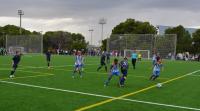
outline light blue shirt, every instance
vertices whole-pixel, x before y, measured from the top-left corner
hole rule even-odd
[[[137,53],[132,53],[132,59],[137,59],[138,56]]]

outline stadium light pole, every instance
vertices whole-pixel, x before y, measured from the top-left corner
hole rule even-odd
[[[101,18],[99,21],[99,23],[102,27],[100,28],[102,28],[101,37],[101,41],[103,41],[103,27],[105,23],[106,25],[106,19],[105,18]]]
[[[20,17],[20,35],[22,32],[21,28],[22,20],[22,15],[24,15],[24,12],[22,10],[18,10],[18,14]]]
[[[156,26],[157,35],[161,34],[160,33],[160,31],[159,26]]]
[[[91,46],[92,44],[92,34],[94,30],[92,29],[87,30],[90,32],[91,36],[90,41]]]

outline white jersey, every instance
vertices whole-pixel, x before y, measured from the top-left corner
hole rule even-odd
[[[152,61],[156,61],[156,55],[154,54],[152,58]]]
[[[81,56],[76,56],[75,61],[75,65],[82,65],[83,63],[83,57]]]
[[[157,64],[157,62],[154,66],[153,71],[160,71],[162,66],[162,64]]]

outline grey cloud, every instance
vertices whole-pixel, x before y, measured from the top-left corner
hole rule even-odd
[[[88,30],[89,26],[94,26],[95,32],[94,30],[94,35],[99,41],[100,35],[100,27],[98,23],[99,18],[104,17],[108,19],[108,23],[105,26],[105,34],[111,32],[112,28],[120,22],[124,21],[127,18],[134,18],[138,20],[146,21],[150,21],[152,24],[157,25],[157,24],[162,25],[174,25],[181,24],[185,26],[191,26],[200,25],[199,18],[200,20],[200,0],[0,0],[0,17],[4,16],[9,17],[17,17],[17,10],[20,9],[24,10],[25,13],[24,18],[41,19],[66,18],[71,18],[75,21],[71,23],[66,23],[66,25],[71,26],[77,26],[80,28],[80,32],[86,36],[90,36]]]

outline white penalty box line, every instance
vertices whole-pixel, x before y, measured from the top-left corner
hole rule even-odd
[[[118,98],[116,97],[103,95],[90,93],[81,92],[77,91],[69,90],[54,88],[41,86],[36,85],[26,84],[14,82],[12,82],[0,80],[1,83],[12,84],[16,85],[29,87],[43,89],[56,91],[65,92],[73,93],[78,94],[92,96],[105,98],[110,99],[114,99],[127,101],[132,102],[147,104],[161,106],[174,108],[185,109],[189,110],[200,111],[200,108],[187,107],[183,106],[174,105],[168,104],[159,103],[146,101],[134,100],[134,99]],[[194,71],[190,73],[183,75],[186,76],[191,75],[200,71],[200,70],[196,70],[198,71]],[[173,79],[172,80],[173,82]]]

